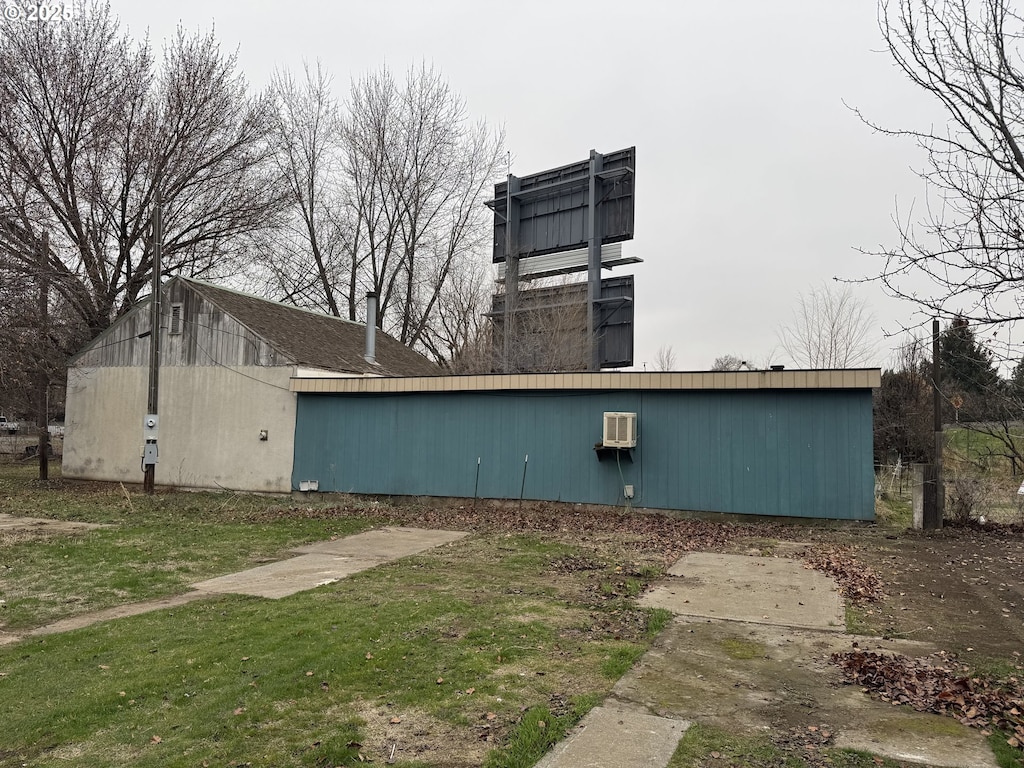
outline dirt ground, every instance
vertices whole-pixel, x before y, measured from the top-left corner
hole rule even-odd
[[[392,510],[397,522],[462,530],[502,529],[555,536],[566,535],[581,544],[608,542],[632,552],[637,565],[658,561],[666,568],[688,550],[772,554],[799,558],[817,550],[840,550],[852,557],[851,570],[869,569],[880,577],[882,600],[864,603],[853,610],[860,632],[879,637],[922,641],[969,661],[990,656],[1012,662],[1024,653],[1024,527],[1007,525],[952,527],[926,532],[874,524],[790,524],[776,521],[732,522],[680,519],[658,513],[637,516],[618,510],[587,509],[572,505],[536,503],[522,507],[473,508],[447,504],[398,506]]]
[[[865,633],[886,637],[925,641],[969,661],[974,657],[994,657],[1012,660],[1024,652],[1024,531],[1015,528],[968,528],[948,528],[935,532],[908,531],[888,534],[877,530],[851,531],[840,538],[854,547],[857,560],[874,570],[881,579],[884,599],[861,610]]]

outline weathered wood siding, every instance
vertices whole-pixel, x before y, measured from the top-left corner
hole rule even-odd
[[[205,300],[185,284],[174,282],[169,285],[161,311],[161,366],[280,366],[289,365],[291,361],[279,353],[264,340]],[[130,311],[124,318],[98,337],[94,342],[72,361],[72,365],[82,367],[114,367],[149,366],[150,336],[138,337],[150,330],[150,304],[145,301]],[[171,333],[171,313],[173,304],[181,304],[180,333]]]

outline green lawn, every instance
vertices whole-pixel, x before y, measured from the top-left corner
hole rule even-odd
[[[661,570],[629,548],[630,537],[511,533],[498,527],[437,549],[359,573],[338,582],[278,600],[239,596],[209,596],[180,606],[96,624],[67,633],[31,636],[0,648],[0,766],[311,766],[317,768],[362,765],[529,768],[609,691],[620,676],[645,652],[670,615],[636,608],[634,598]],[[32,467],[0,466],[0,507],[4,512],[105,525],[101,528],[63,535],[0,534],[0,630],[24,633],[57,619],[128,603],[187,592],[190,583],[286,556],[288,548],[389,523],[389,506],[347,500],[342,508],[239,494],[163,493],[151,498],[117,486],[35,482]],[[752,739],[697,726],[685,734],[670,768],[817,766],[763,738]],[[860,768],[895,764],[862,754],[823,750],[832,765]]]
[[[610,689],[617,678],[641,655],[668,615],[640,610],[608,585],[621,578],[612,550],[601,553],[541,537],[491,533],[367,571],[323,587],[279,600],[216,595],[181,606],[99,624],[67,633],[32,637],[0,648],[0,766],[354,765],[364,760],[401,766],[529,766]],[[309,506],[293,507],[288,500],[233,495],[172,493],[151,498],[125,494],[119,487],[38,487],[26,470],[0,466],[0,499],[8,512],[109,524],[84,533],[46,538],[10,536],[0,541],[3,630],[27,630],[58,618],[121,603],[184,592],[190,582],[246,567],[299,543],[353,532],[382,521]],[[595,566],[581,571],[555,566],[582,556]]]

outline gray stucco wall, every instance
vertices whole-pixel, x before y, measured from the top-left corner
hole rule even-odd
[[[168,367],[161,370],[159,411],[160,419],[159,439],[160,459],[156,469],[156,484],[201,488],[222,488],[285,493],[290,490],[294,445],[295,395],[287,390],[292,367],[246,367],[204,366],[196,367]],[[138,366],[99,368],[82,366],[69,369],[66,410],[66,428],[62,472],[66,478],[141,483],[143,476],[140,464],[148,377],[147,368]],[[260,430],[267,430],[268,440],[259,440]]]

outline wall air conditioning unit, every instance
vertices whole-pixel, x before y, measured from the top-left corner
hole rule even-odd
[[[637,445],[637,413],[623,412],[604,412],[603,417],[603,434],[602,443],[603,447],[616,448],[631,448]]]

